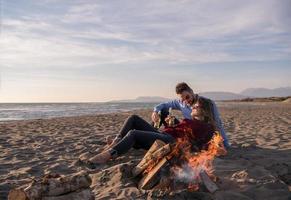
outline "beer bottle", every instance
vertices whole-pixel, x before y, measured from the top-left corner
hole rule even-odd
[[[159,111],[158,114],[159,118],[157,122],[155,122],[154,127],[157,129],[159,129],[161,124],[161,111]]]
[[[169,115],[168,116],[169,120],[169,124],[168,124],[170,127],[174,125],[174,117],[172,113],[172,109],[170,106],[169,111]]]

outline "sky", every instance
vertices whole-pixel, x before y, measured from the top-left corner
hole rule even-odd
[[[0,0],[0,102],[94,102],[135,98],[139,96],[152,96],[175,97],[175,85],[179,82],[187,82],[195,92],[218,91],[225,91],[238,93],[247,88],[263,87],[268,88],[286,87],[291,85],[291,0],[192,0],[91,0]]]

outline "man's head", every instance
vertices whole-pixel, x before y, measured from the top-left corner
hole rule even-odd
[[[197,95],[195,95],[192,89],[184,82],[180,83],[179,82],[176,86],[176,93],[183,102],[189,105],[191,105],[197,101]]]

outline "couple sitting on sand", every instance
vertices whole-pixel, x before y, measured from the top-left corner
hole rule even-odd
[[[199,96],[193,92],[193,90],[185,83],[184,82],[176,84],[176,94],[178,95],[179,99],[157,105],[152,114],[152,119],[154,123],[160,122],[166,126],[163,130],[158,130],[140,117],[136,115],[130,116],[125,122],[121,130],[110,144],[104,147],[103,151],[91,157],[88,153],[80,156],[79,160],[87,164],[91,169],[97,164],[105,163],[109,160],[127,152],[131,147],[140,148],[148,150],[155,141],[156,139],[161,140],[166,143],[174,143],[177,138],[185,138],[186,134],[185,130],[190,129],[191,135],[186,137],[200,149],[207,148],[207,144],[211,139],[215,131],[218,131],[221,135],[224,141],[223,141],[225,148],[229,147],[228,140],[222,125],[216,105],[212,100]],[[174,121],[174,125],[168,127],[167,122],[170,120],[168,116],[169,112],[169,108],[182,111],[184,118],[180,123],[175,117]]]

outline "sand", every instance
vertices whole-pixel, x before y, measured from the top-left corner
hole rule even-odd
[[[217,185],[221,189],[212,195],[204,191],[196,192],[181,191],[180,193],[169,194],[165,195],[158,191],[142,191],[135,188],[138,180],[131,177],[130,172],[146,152],[142,150],[132,150],[119,158],[90,172],[93,180],[91,187],[97,199],[216,199],[220,200],[259,199],[265,200],[272,199],[291,199],[291,105],[279,103],[233,103],[228,106],[219,108],[221,113],[224,124],[232,146],[227,155],[215,159],[214,164],[215,174],[218,178]],[[114,136],[121,127],[123,122],[130,114],[135,113],[149,120],[151,110],[139,110],[139,111],[91,116],[73,117],[39,120],[0,122],[0,199],[6,199],[9,189],[29,182],[34,178],[40,178],[44,173],[53,172],[67,174],[83,170],[85,166],[80,166],[76,161],[79,155],[89,150],[93,151],[106,144],[105,136]]]

